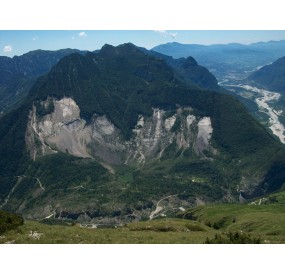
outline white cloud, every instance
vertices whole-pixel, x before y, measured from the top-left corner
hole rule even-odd
[[[81,32],[77,35],[79,35],[79,37],[87,37],[87,34],[85,32]]]
[[[34,41],[38,39],[37,35],[36,37],[33,37],[32,40]]]
[[[178,33],[172,33],[165,30],[155,30],[154,32],[158,33],[164,36],[164,37],[168,37],[169,36],[173,38],[174,40],[176,38],[177,34]]]
[[[3,51],[6,52],[11,52],[13,49],[11,45],[6,45],[5,47],[4,45]]]

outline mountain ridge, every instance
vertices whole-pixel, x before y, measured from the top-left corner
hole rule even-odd
[[[87,51],[81,51],[74,49],[63,49],[55,51],[37,50],[26,53],[20,56],[14,56],[13,58],[5,57],[0,57],[0,70],[1,74],[0,79],[0,111],[5,112],[13,107],[13,105],[18,106],[35,82],[37,77],[46,73],[63,57],[75,53],[83,55],[87,53]],[[193,62],[191,67],[185,68],[184,59],[175,60],[170,57],[150,51],[140,47],[136,47],[141,51],[165,60],[175,70],[179,77],[181,77],[191,86],[196,87],[197,85],[202,88],[216,90],[222,89],[219,87],[215,78],[207,69]],[[109,50],[115,47],[107,44],[101,48],[102,54],[108,47]],[[96,50],[91,53],[99,53],[101,50]],[[125,43],[131,45],[131,43]]]
[[[222,91],[222,88],[218,84],[218,82],[214,75],[211,73],[209,71],[206,67],[200,66],[194,58],[190,56],[186,58],[181,58],[175,59],[169,55],[165,55],[155,51],[151,50],[147,50],[143,48],[139,48],[143,51],[149,54],[162,59],[175,70],[179,77],[181,77],[188,85],[193,86],[197,86],[203,89],[207,89],[217,91]]]
[[[272,64],[264,66],[250,75],[247,80],[252,80],[255,82],[264,86],[268,89],[274,91],[283,92],[284,94],[285,90],[285,56],[284,56],[273,62]]]
[[[53,66],[63,57],[74,52],[80,52],[83,54],[85,52],[73,49],[64,49],[56,51],[39,50],[31,51],[20,56],[15,56],[11,58],[3,56],[0,56],[0,112],[5,111],[13,106],[13,104],[21,101],[27,95],[29,90],[33,85],[37,77],[48,72],[51,68]]]
[[[232,44],[217,44],[209,45],[189,44],[171,43],[159,45],[151,49],[154,51],[177,58],[191,56],[195,58],[199,64],[208,68],[210,72],[214,73],[219,81],[223,81],[229,77],[229,75],[233,78],[244,78],[248,77],[250,73],[260,66],[263,66],[285,55],[285,40],[278,41],[272,41],[261,43],[253,43],[249,45],[240,44],[236,43]]]

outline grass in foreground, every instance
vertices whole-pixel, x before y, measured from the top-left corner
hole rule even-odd
[[[33,243],[38,244],[46,244],[50,243],[55,244],[105,244],[109,243],[116,244],[126,244],[145,243],[152,244],[175,243],[179,244],[188,243],[203,243],[207,236],[213,237],[216,231],[202,224],[192,221],[176,219],[164,219],[162,220],[157,220],[130,224],[124,227],[114,228],[108,228],[92,229],[82,228],[77,225],[72,226],[48,225],[33,221],[28,221],[22,226],[15,230],[10,231],[1,236],[0,243],[22,243],[29,244]]]
[[[193,219],[210,227],[218,231],[235,232],[244,232],[256,237],[260,238],[262,243],[285,243],[285,209],[284,205],[277,204],[261,205],[251,205],[229,204],[224,204],[220,205],[210,205],[202,207],[197,207],[186,212],[178,215],[180,218]]]
[[[187,244],[218,243],[285,243],[285,206],[276,204],[260,205],[222,204],[224,205],[211,205],[193,208],[185,212],[177,214],[179,218],[166,218],[149,221],[135,222],[122,227],[114,228],[99,228],[95,229],[83,228],[78,225],[51,225],[45,224],[35,221],[27,221],[21,226],[13,230],[7,231],[0,236],[0,243],[49,244],[169,244]]]
[[[37,244],[47,244],[51,243],[58,244],[73,244],[77,243],[84,244],[105,244],[109,243],[114,244],[132,244],[147,243],[152,244],[175,243],[179,244],[188,243],[203,243],[207,236],[213,237],[215,233],[215,230],[193,221],[174,219],[164,219],[145,222],[141,222],[130,224],[124,227],[114,228],[106,228],[94,229],[82,228],[77,225],[72,226],[48,225],[33,221],[26,221],[24,225],[15,230],[11,230],[0,237],[0,243],[23,243],[28,244],[32,243]]]

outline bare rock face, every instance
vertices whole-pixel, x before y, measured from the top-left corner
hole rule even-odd
[[[194,149],[197,155],[204,155],[203,152],[208,150],[210,147],[210,141],[212,134],[213,130],[210,117],[205,117],[201,119],[200,119],[198,123],[198,132],[196,142]]]
[[[167,131],[168,131],[172,128],[175,123],[176,119],[176,114],[171,117],[166,119],[165,120],[164,126]]]
[[[211,120],[209,117],[197,118],[191,114],[191,108],[177,108],[176,113],[171,116],[164,110],[157,109],[153,109],[153,116],[145,118],[141,115],[137,118],[137,123],[133,130],[133,137],[129,140],[125,140],[120,131],[105,115],[101,116],[94,114],[89,125],[80,116],[80,109],[74,100],[70,98],[64,98],[60,100],[52,99],[42,102],[42,106],[47,106],[47,101],[53,100],[54,108],[53,112],[42,117],[37,116],[37,111],[35,105],[30,112],[26,133],[26,144],[32,158],[35,160],[37,156],[55,153],[59,151],[68,153],[75,156],[87,158],[96,158],[106,163],[113,164],[144,165],[145,161],[149,159],[158,159],[162,157],[165,150],[175,142],[176,150],[182,154],[186,149],[191,149],[196,155],[204,157],[204,151],[214,151],[210,143],[211,136],[213,129],[211,125]]]

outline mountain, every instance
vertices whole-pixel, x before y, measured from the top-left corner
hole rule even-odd
[[[228,59],[235,57],[235,59],[242,58],[238,61],[242,62],[246,59],[256,62],[258,57],[260,57],[267,62],[276,56],[279,57],[284,55],[285,40],[280,41],[274,41],[253,43],[248,45],[241,44],[237,43],[221,44],[206,45],[192,44],[182,44],[175,42],[163,44],[157,46],[151,49],[153,50],[166,55],[172,56],[175,58],[185,57],[191,56],[195,58],[199,63],[203,64],[208,61],[215,61],[220,62],[231,61]],[[236,60],[232,60],[233,63]]]
[[[230,96],[188,85],[165,60],[154,56],[129,43],[114,47],[106,44],[99,52],[82,54],[75,53],[62,58],[49,72],[38,79],[21,105],[3,116],[0,121],[0,205],[3,209],[20,213],[26,218],[56,217],[103,223],[117,223],[152,218],[159,212],[156,208],[158,201],[174,208],[191,206],[198,203],[238,201],[240,195],[251,197],[280,189],[285,180],[284,147],[256,121],[237,100]],[[190,67],[193,59],[185,60]]]
[[[218,84],[218,82],[214,75],[210,73],[208,69],[204,67],[199,65],[193,57],[189,56],[186,58],[179,58],[175,59],[170,56],[162,54],[152,50],[147,50],[143,48],[139,48],[143,51],[150,55],[163,59],[167,64],[173,68],[180,78],[184,81],[189,85],[193,87],[197,86],[203,89],[207,89],[215,91],[222,91],[222,88]]]
[[[181,44],[176,42],[159,45],[153,48],[152,50],[176,58],[192,56],[200,64],[206,67],[221,81],[230,76],[233,78],[240,77],[240,74],[244,78],[248,76],[253,71],[258,67],[266,65],[285,55],[285,40],[274,41],[254,43],[249,45],[245,45],[236,43],[224,44],[203,45],[193,44]]]
[[[263,67],[251,74],[247,79],[252,80],[257,83],[264,86],[265,87],[270,90],[280,92],[285,92],[285,57],[282,57],[271,64]]]
[[[38,50],[30,52],[21,56],[16,56],[12,58],[4,57],[0,57],[0,113],[8,110],[15,104],[21,102],[35,82],[37,77],[46,73],[63,57],[73,53],[85,54],[87,52],[71,49],[61,49],[63,50],[54,51]],[[153,51],[148,51],[143,48],[139,48],[143,51],[148,52],[148,54],[164,59],[189,85],[195,86],[197,85],[203,88],[214,90],[218,90],[222,89],[218,86],[216,78],[205,68],[198,65],[194,59],[190,61],[183,58],[177,60],[172,58],[172,57],[157,53]],[[94,53],[99,53],[97,49]]]
[[[28,53],[21,56],[15,56],[12,58],[0,56],[0,112],[4,111],[16,102],[17,102],[24,98],[34,83],[37,77],[46,73],[63,57],[70,54],[75,52],[80,53],[80,50],[68,49],[62,49],[64,50],[52,51],[40,50],[32,51]]]
[[[198,64],[195,59],[191,57],[186,58],[172,59],[167,62],[170,66],[171,65],[182,78],[182,79],[190,84],[192,82],[204,89],[207,89],[215,91],[221,91],[221,87],[218,85],[218,81],[212,73],[210,73],[208,69],[202,66],[198,65]]]

